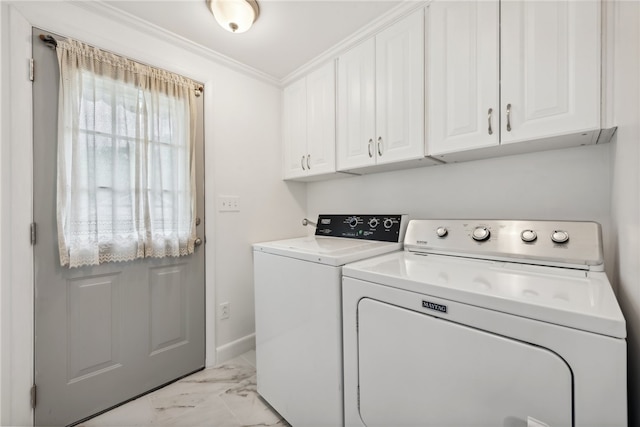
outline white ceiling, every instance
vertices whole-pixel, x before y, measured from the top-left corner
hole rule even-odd
[[[260,16],[251,29],[245,33],[233,34],[221,28],[210,12],[205,0],[117,0],[104,2],[109,5],[258,70],[280,80],[399,4],[402,0],[259,0]]]

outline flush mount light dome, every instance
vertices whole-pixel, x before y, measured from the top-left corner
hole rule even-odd
[[[225,29],[233,33],[241,33],[247,31],[259,16],[259,8],[256,0],[207,0],[208,5],[217,22]]]

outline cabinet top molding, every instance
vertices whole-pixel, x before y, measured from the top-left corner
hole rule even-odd
[[[297,69],[282,79],[280,83],[283,88],[323,64],[338,57],[343,53],[365,40],[373,36],[418,9],[426,7],[433,0],[421,0],[417,1],[404,1],[385,14],[381,16],[334,46]]]

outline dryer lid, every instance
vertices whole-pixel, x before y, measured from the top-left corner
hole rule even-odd
[[[598,272],[486,260],[482,260],[443,255],[417,253],[404,251],[354,263],[344,267],[342,275],[373,283],[468,304],[532,319],[618,338],[626,338],[626,323],[608,280],[604,272]]]

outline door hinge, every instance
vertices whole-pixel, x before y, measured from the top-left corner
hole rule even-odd
[[[37,226],[36,228],[36,223],[31,223],[30,228],[30,239],[31,245],[35,245],[36,243],[36,232]]]
[[[30,81],[34,82],[34,60],[35,59],[31,58],[29,60],[29,77]]]
[[[34,409],[36,408],[36,404],[37,388],[36,384],[33,384],[31,390],[30,394],[31,396],[31,408]]]

